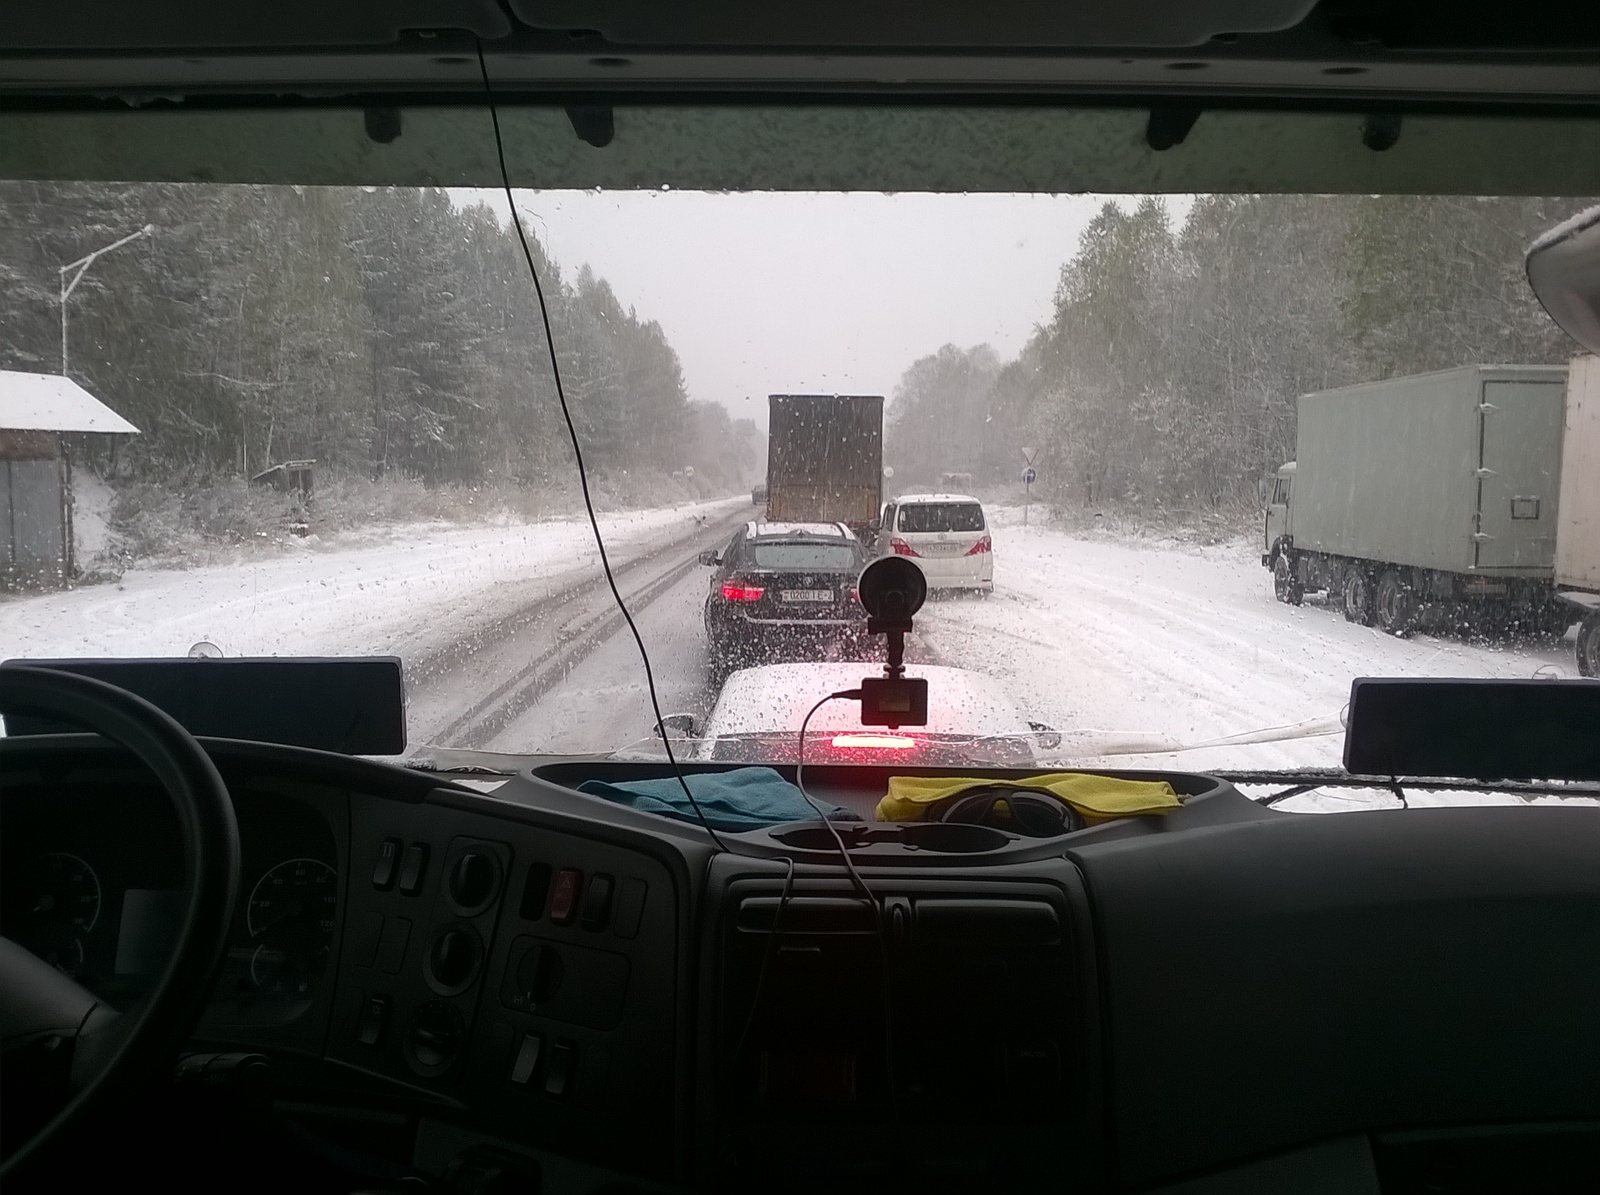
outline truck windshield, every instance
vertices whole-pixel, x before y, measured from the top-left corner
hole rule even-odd
[[[981,505],[973,503],[927,503],[901,506],[899,518],[899,530],[918,533],[951,532],[976,532],[985,529]]]
[[[855,550],[850,545],[799,542],[754,543],[751,553],[755,566],[763,569],[804,571],[811,570],[845,573],[857,568],[858,559]]]
[[[1570,196],[712,192],[632,187],[517,191],[606,553],[647,652],[662,710],[703,728],[725,690],[774,694],[801,711],[882,671],[886,646],[854,594],[861,567],[876,556],[911,562],[930,591],[906,643],[906,667],[928,669],[932,710],[950,735],[1001,736],[1054,766],[1188,770],[1339,768],[1352,677],[1592,677],[1600,661],[1600,363],[1578,356],[1529,291],[1523,255],[1536,237],[1595,202]],[[470,189],[0,181],[0,658],[398,655],[406,671],[408,752],[606,753],[650,735],[656,724],[637,648],[601,571],[529,267],[502,192]],[[1286,808],[1347,808],[1349,801],[1306,794]],[[896,759],[892,734],[863,748]],[[601,173],[609,152],[576,145]]]

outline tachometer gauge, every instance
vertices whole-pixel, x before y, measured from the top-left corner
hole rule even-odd
[[[255,945],[250,964],[250,982],[263,994],[291,997],[309,996],[328,963],[334,929],[338,882],[333,868],[319,860],[304,858],[284,861],[263,875],[252,890],[246,912],[248,930]]]
[[[25,866],[15,888],[16,920],[9,933],[32,953],[69,975],[76,975],[84,960],[83,937],[94,929],[101,911],[101,886],[94,870],[83,858],[64,852],[52,852],[38,856]]]

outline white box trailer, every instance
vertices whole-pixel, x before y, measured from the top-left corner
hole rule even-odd
[[[1562,446],[1560,493],[1557,516],[1554,579],[1560,596],[1584,610],[1576,646],[1577,664],[1582,676],[1600,676],[1600,358],[1584,353],[1569,363]]]

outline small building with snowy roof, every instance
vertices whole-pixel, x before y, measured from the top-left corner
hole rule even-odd
[[[71,456],[63,437],[81,433],[123,435],[138,434],[138,429],[70,379],[64,376],[0,370],[0,588],[62,585],[74,576]]]

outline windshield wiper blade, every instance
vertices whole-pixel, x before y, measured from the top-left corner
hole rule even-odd
[[[1395,793],[1403,802],[1406,789],[1427,792],[1443,791],[1516,796],[1525,800],[1537,796],[1600,799],[1600,784],[1557,780],[1547,781],[1488,780],[1446,777],[1384,776],[1353,774],[1340,769],[1239,770],[1207,769],[1205,773],[1238,785],[1278,788],[1276,792],[1248,798],[1268,806],[1322,788],[1374,789]]]
[[[460,764],[448,766],[441,766],[433,759],[412,759],[403,762],[402,766],[408,769],[446,775],[486,775],[511,776],[516,775],[514,771],[477,764]]]

